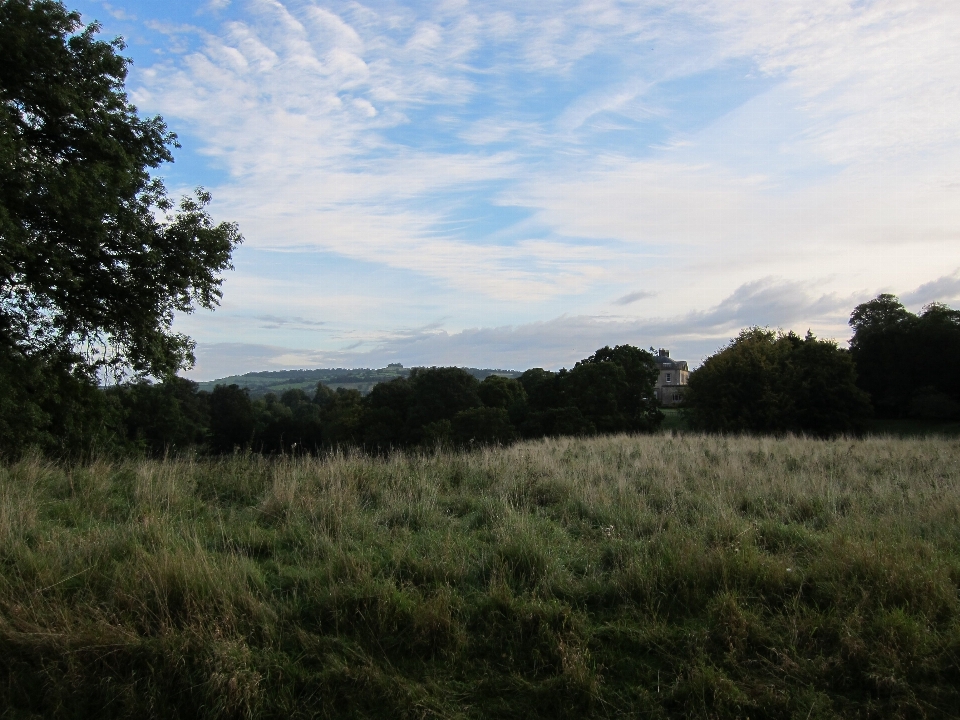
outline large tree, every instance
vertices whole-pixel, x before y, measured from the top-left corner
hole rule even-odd
[[[603,347],[587,358],[577,363],[565,380],[567,403],[580,409],[584,416],[601,432],[631,432],[656,430],[664,418],[658,408],[654,390],[659,373],[658,367],[649,352],[630,345],[618,345],[613,348]]]
[[[913,389],[910,374],[911,337],[918,318],[903,306],[895,295],[881,294],[875,299],[857,306],[852,313],[849,323],[854,332],[849,346],[857,369],[859,386],[870,394],[876,412],[883,416],[906,415]]]
[[[725,348],[707,359],[700,368],[691,374],[685,400],[687,417],[695,428],[713,432],[806,433],[824,436],[860,431],[870,409],[869,397],[856,386],[856,372],[850,353],[830,341],[819,340],[810,333],[803,338],[793,333],[777,333],[765,328],[745,329]]]
[[[850,344],[858,375],[858,385],[870,394],[878,414],[887,417],[903,417],[909,415],[934,419],[946,419],[960,416],[960,312],[938,303],[926,305],[918,316],[907,310],[894,295],[881,294],[877,298],[857,306],[851,315],[850,324],[854,331]]]
[[[141,118],[123,89],[130,61],[121,55],[122,40],[100,41],[97,24],[83,26],[80,15],[51,0],[0,0],[0,351],[15,358],[69,356],[71,365],[91,371],[111,367],[127,372],[164,376],[192,363],[192,341],[172,329],[174,314],[215,306],[220,298],[221,272],[230,267],[231,252],[242,239],[233,223],[214,224],[205,208],[210,198],[202,189],[175,205],[151,170],[171,160],[177,140],[160,117]]]

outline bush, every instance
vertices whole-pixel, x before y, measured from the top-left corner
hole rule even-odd
[[[480,407],[462,411],[455,415],[452,422],[452,436],[455,443],[462,446],[470,446],[476,444],[507,444],[516,438],[516,431],[510,420],[507,410],[502,408]]]

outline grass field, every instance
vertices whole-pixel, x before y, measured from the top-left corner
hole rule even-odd
[[[353,457],[100,462],[68,467],[32,458],[0,469],[0,717],[277,718],[312,717],[400,718],[711,717],[790,718],[943,718],[960,716],[960,441],[943,437],[828,441],[659,435],[529,443],[466,454]]]
[[[886,436],[907,438],[940,436],[947,437],[960,437],[960,422],[910,418],[889,419],[885,418],[870,418],[865,422],[864,433],[871,436]],[[690,424],[684,416],[684,411],[680,408],[661,408],[664,418],[659,429],[663,432],[691,432]]]

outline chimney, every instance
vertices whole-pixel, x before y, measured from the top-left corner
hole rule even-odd
[[[665,349],[661,348],[658,351],[658,356],[662,358],[669,358],[669,351]]]

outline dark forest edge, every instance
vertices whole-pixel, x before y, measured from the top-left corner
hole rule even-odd
[[[471,447],[544,437],[583,436],[682,429],[726,433],[797,433],[823,437],[907,428],[908,433],[943,428],[949,432],[960,415],[960,312],[941,304],[928,305],[919,315],[908,312],[894,296],[883,295],[854,309],[850,322],[854,332],[849,351],[830,341],[760,328],[748,328],[691,374],[683,408],[663,426],[665,416],[653,397],[658,370],[650,352],[628,345],[602,348],[567,371],[528,370],[515,379],[491,374],[481,381],[465,369],[452,367],[415,368],[405,375],[374,385],[368,394],[318,383],[312,393],[297,388],[256,398],[235,383],[201,391],[196,383],[176,376],[159,383],[142,381],[102,388],[67,365],[8,353],[0,359],[0,441],[8,458],[33,448],[50,455],[206,453],[315,453],[337,448],[360,448],[377,454],[405,448]]]
[[[335,391],[320,382],[312,395],[297,388],[253,400],[248,390],[234,384],[216,386],[211,393],[199,390],[196,383],[175,376],[156,384],[144,381],[102,389],[62,368],[48,366],[36,374],[36,381],[18,399],[19,414],[11,404],[3,405],[0,428],[5,448],[38,447],[46,453],[137,452],[156,454],[196,449],[217,454],[250,451],[269,453],[314,452],[329,448],[362,447],[374,452],[416,446],[471,446],[494,443],[505,444],[520,438],[656,430],[662,417],[652,396],[658,370],[649,352],[628,346],[600,349],[568,371],[529,370],[516,379],[490,375],[482,382],[462,368],[415,368],[406,376],[378,384],[365,397],[357,390],[339,388]],[[12,387],[19,379],[7,370],[0,379]],[[24,424],[22,408],[29,404],[31,422]],[[44,374],[59,382],[42,382]]]

